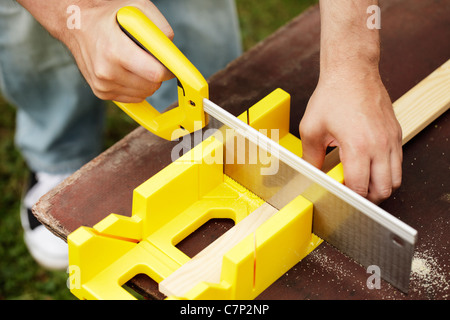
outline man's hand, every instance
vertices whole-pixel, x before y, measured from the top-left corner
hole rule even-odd
[[[359,76],[356,72],[351,74],[345,79],[339,76],[331,76],[320,81],[308,104],[306,112],[300,124],[300,133],[302,138],[304,159],[319,168],[322,166],[327,146],[338,146],[344,170],[345,184],[354,191],[374,202],[378,202],[389,197],[392,191],[400,186],[402,175],[402,166],[401,129],[395,117],[390,99],[380,79],[364,75]]]
[[[378,31],[367,29],[365,21],[367,7],[377,2],[372,0],[347,0],[343,1],[321,0],[322,33],[321,40],[321,69],[319,83],[309,102],[304,116],[300,124],[300,131],[303,147],[303,159],[320,168],[323,163],[327,146],[338,146],[344,170],[344,181],[347,186],[359,194],[376,203],[388,198],[394,189],[400,187],[402,175],[402,137],[401,128],[395,116],[390,98],[380,78],[378,67],[379,56]]]
[[[103,100],[115,100],[121,102],[139,102],[152,95],[160,86],[163,81],[173,78],[173,74],[154,58],[139,47],[123,33],[116,21],[116,13],[121,7],[129,5],[136,6],[150,18],[169,38],[173,39],[173,30],[160,12],[149,0],[118,0],[114,1],[100,0],[96,1],[88,0],[81,0],[76,3],[80,7],[81,17],[80,29],[67,29],[67,8],[74,1],[66,0],[48,0],[44,1],[28,0],[18,0],[53,36],[65,44],[73,55],[80,70],[96,95]]]

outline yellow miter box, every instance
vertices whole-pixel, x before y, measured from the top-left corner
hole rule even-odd
[[[133,190],[132,217],[111,214],[91,228],[80,227],[68,236],[69,252],[69,280],[71,292],[80,299],[135,299],[121,286],[138,274],[145,274],[158,283],[169,282],[170,276],[193,260],[175,246],[208,221],[215,218],[230,218],[237,224],[244,223],[251,213],[267,204],[260,198],[224,174],[224,143],[214,134]],[[220,270],[215,281],[201,281],[192,287],[186,288],[182,294],[173,294],[170,290],[165,293],[169,299],[253,299],[320,244],[322,240],[312,233],[313,204],[301,196],[299,196],[277,212],[225,253],[218,261]],[[257,130],[265,129],[270,136],[271,129],[277,129],[278,143],[301,157],[301,141],[289,132],[290,95],[278,88],[239,117]],[[343,181],[342,166],[338,165],[328,174],[339,181]]]

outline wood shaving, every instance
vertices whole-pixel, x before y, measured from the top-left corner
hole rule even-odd
[[[428,249],[421,251],[417,251],[414,255],[411,273],[411,290],[425,296],[430,299],[436,299],[437,296],[442,299],[446,299],[450,298],[450,276],[443,269],[434,255],[432,249]]]

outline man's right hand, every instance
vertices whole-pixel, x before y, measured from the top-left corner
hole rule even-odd
[[[80,7],[81,19],[79,29],[68,29],[67,24],[67,8],[74,2],[70,0],[47,0],[43,3],[35,0],[19,0],[19,2],[56,38],[65,44],[72,54],[81,72],[91,87],[95,95],[101,99],[130,103],[139,102],[150,96],[160,87],[162,82],[174,77],[172,73],[153,57],[136,45],[119,27],[116,20],[116,13],[123,6],[134,6],[138,8],[152,20],[169,38],[173,40],[173,31],[168,22],[160,12],[149,0],[111,1],[101,0],[97,1],[87,0],[78,1],[77,5]]]

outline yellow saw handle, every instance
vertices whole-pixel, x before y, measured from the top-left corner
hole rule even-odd
[[[195,128],[199,128],[199,121],[202,128],[207,124],[208,119],[203,110],[203,99],[208,97],[209,93],[207,82],[201,74],[173,43],[148,17],[135,7],[128,6],[120,9],[117,13],[117,21],[122,30],[139,46],[150,53],[178,78],[178,107],[161,114],[145,100],[139,103],[129,103],[113,102],[137,122],[151,132],[167,140],[174,140],[194,131],[194,122],[197,122]]]

